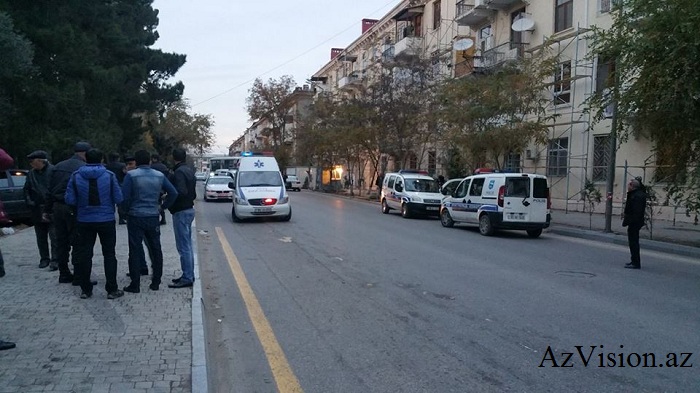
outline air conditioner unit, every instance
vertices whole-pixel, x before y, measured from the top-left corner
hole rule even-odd
[[[540,159],[540,155],[539,151],[534,151],[530,149],[527,149],[526,152],[526,159],[535,161]]]

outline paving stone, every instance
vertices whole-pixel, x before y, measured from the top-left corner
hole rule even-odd
[[[169,290],[165,284],[158,292],[148,290],[149,278],[141,277],[141,294],[128,294],[119,299],[107,300],[104,288],[103,262],[99,240],[96,244],[93,260],[93,278],[99,280],[91,299],[79,299],[80,288],[58,283],[58,273],[36,268],[38,257],[33,230],[29,228],[10,236],[0,237],[7,275],[0,280],[0,314],[2,318],[2,338],[17,343],[17,349],[4,351],[0,357],[0,393],[47,391],[54,393],[63,392],[94,392],[98,393],[119,392],[190,392],[190,387],[182,384],[181,374],[189,381],[191,377],[191,290]],[[171,225],[161,226],[164,261],[163,283],[180,274],[178,258]],[[130,279],[126,278],[128,249],[126,226],[117,226],[118,283],[120,288],[127,285]]]

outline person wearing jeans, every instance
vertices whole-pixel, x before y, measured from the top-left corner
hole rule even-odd
[[[140,271],[145,262],[145,254],[143,248],[144,239],[152,253],[152,280],[150,286],[150,290],[158,290],[161,282],[163,263],[162,251],[160,241],[160,197],[163,191],[167,196],[163,203],[164,208],[168,208],[175,202],[178,193],[168,179],[161,173],[150,167],[151,157],[149,151],[141,150],[135,153],[137,168],[128,172],[125,177],[122,189],[124,198],[123,207],[127,214],[127,225],[129,241],[129,270],[131,282],[124,290],[125,292],[140,293]]]
[[[178,288],[191,287],[195,279],[194,272],[194,251],[192,245],[192,234],[191,229],[195,214],[193,206],[196,198],[196,179],[193,170],[186,163],[186,150],[179,148],[175,148],[172,154],[175,162],[174,172],[172,176],[172,182],[178,192],[178,196],[175,202],[169,209],[173,218],[173,226],[176,245],[180,258],[182,272],[182,276],[173,280],[173,283],[168,286],[171,288]]]
[[[105,277],[106,281],[105,288],[108,299],[117,299],[125,294],[118,288],[116,278],[117,268],[116,249],[116,235],[115,206],[123,201],[123,197],[115,174],[108,170],[102,165],[103,155],[99,149],[91,149],[86,152],[86,160],[87,164],[71,175],[65,193],[65,203],[75,208],[77,214],[76,223],[76,232],[74,240],[75,274],[82,289],[81,298],[86,299],[91,297],[93,293],[93,286],[91,279],[93,251],[97,235],[99,236],[104,262]]]

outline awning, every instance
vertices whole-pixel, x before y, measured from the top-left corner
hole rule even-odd
[[[407,21],[413,19],[415,16],[420,15],[424,12],[424,5],[408,7],[397,13],[392,19],[399,21]]]

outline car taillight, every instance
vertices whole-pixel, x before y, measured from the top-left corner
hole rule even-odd
[[[262,202],[263,205],[272,205],[276,204],[277,200],[278,199],[272,198],[265,198]]]
[[[499,207],[503,207],[504,206],[504,202],[505,186],[500,186],[498,193],[498,205]]]
[[[547,209],[550,210],[551,210],[551,198],[550,191],[551,190],[547,189]]]

